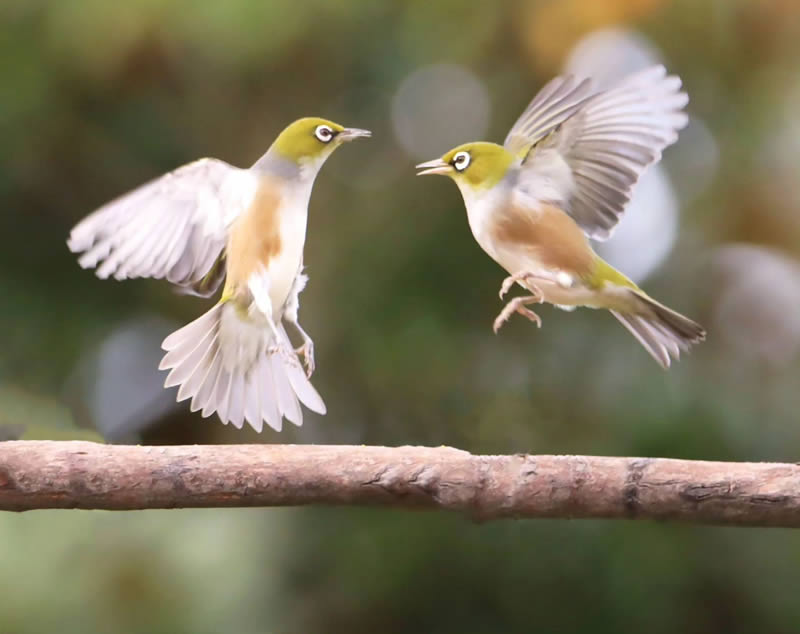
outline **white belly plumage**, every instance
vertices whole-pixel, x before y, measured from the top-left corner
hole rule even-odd
[[[308,201],[301,201],[287,200],[280,214],[281,221],[280,232],[282,248],[280,254],[271,259],[268,266],[269,294],[273,309],[273,313],[276,317],[280,315],[296,277],[302,266],[307,219],[306,205]]]

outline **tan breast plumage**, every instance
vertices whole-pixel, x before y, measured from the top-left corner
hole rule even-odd
[[[535,210],[529,209],[521,205],[510,202],[493,213],[489,230],[492,238],[499,251],[512,250],[522,252],[526,252],[542,266],[548,269],[566,271],[579,276],[590,274],[594,261],[594,254],[583,231],[568,214],[553,205],[543,203]]]
[[[251,275],[262,267],[267,268],[269,261],[281,251],[280,212],[282,200],[282,188],[271,180],[264,180],[259,187],[248,210],[241,215],[231,228],[227,249],[228,282],[235,287],[246,284]]]

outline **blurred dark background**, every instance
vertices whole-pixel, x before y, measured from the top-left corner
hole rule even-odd
[[[147,443],[338,443],[451,445],[479,453],[575,453],[795,462],[800,454],[800,178],[800,4],[795,0],[567,0],[534,2],[208,1],[4,0],[0,4],[0,293],[0,433],[7,438],[88,438]],[[43,512],[0,517],[0,632],[76,632],[461,632],[800,632],[800,532],[616,522],[523,521],[476,525],[455,516],[341,509],[140,512]],[[157,371],[162,336],[206,310],[208,302],[176,295],[167,284],[155,281],[105,282],[80,269],[64,243],[72,224],[107,200],[187,161],[210,155],[244,167],[255,161],[289,121],[308,114],[374,130],[374,139],[339,150],[319,175],[311,202],[306,261],[311,280],[302,297],[301,320],[317,342],[316,384],[329,405],[326,418],[307,414],[305,426],[257,435],[189,414]],[[601,84],[657,61],[683,77],[692,121],[657,169],[648,171],[617,234],[600,251],[662,301],[706,324],[710,338],[665,374],[608,314],[585,310],[567,314],[545,306],[541,331],[517,317],[496,336],[490,331],[503,272],[473,243],[458,190],[444,179],[415,179],[413,166],[469,139],[500,140],[544,81],[566,69],[596,76]]]

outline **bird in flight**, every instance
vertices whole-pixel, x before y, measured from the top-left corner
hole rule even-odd
[[[279,431],[284,417],[298,426],[302,423],[301,403],[314,412],[325,414],[325,404],[309,380],[315,367],[313,341],[298,322],[299,295],[309,278],[302,272],[309,201],[315,178],[326,159],[345,142],[371,135],[369,131],[343,126],[321,118],[301,118],[283,130],[266,153],[249,169],[240,169],[218,159],[206,158],[187,164],[103,206],[74,227],[67,242],[71,251],[80,254],[79,263],[84,268],[96,268],[97,277],[121,280],[145,277],[168,280],[184,293],[210,297],[223,285],[220,300],[205,314],[168,336],[161,346],[167,351],[158,368],[169,371],[164,387],[179,386],[177,401],[191,398],[191,408],[206,417],[216,412],[220,419],[241,429],[245,420],[258,432],[264,423]],[[303,342],[295,351],[283,323],[291,324]]]
[[[590,79],[579,80],[571,76],[556,77],[541,89],[508,133],[503,145],[485,142],[465,143],[433,160],[418,165],[419,174],[443,174],[453,179],[462,194],[471,231],[482,249],[510,274],[501,284],[500,299],[517,283],[530,293],[510,300],[493,323],[495,332],[516,312],[541,325],[540,317],[527,306],[544,301],[568,310],[580,306],[608,309],[627,328],[662,367],[668,368],[672,359],[706,337],[702,326],[651,298],[630,279],[597,256],[588,239],[606,240],[617,224],[643,171],[660,159],[663,149],[675,142],[688,119],[683,109],[689,100],[677,76],[668,76],[664,67],[659,65],[629,76],[605,92],[595,90]]]

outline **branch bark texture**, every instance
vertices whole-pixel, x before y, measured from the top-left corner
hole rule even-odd
[[[454,448],[343,446],[251,445],[149,447],[104,445],[90,442],[0,441],[0,510],[13,511],[59,508],[126,510],[195,507],[230,507],[328,505],[378,506],[406,509],[438,509],[461,512],[477,520],[505,518],[588,518],[667,519],[711,524],[800,527],[800,466],[794,464],[713,462],[664,459],[534,455],[478,456]]]

